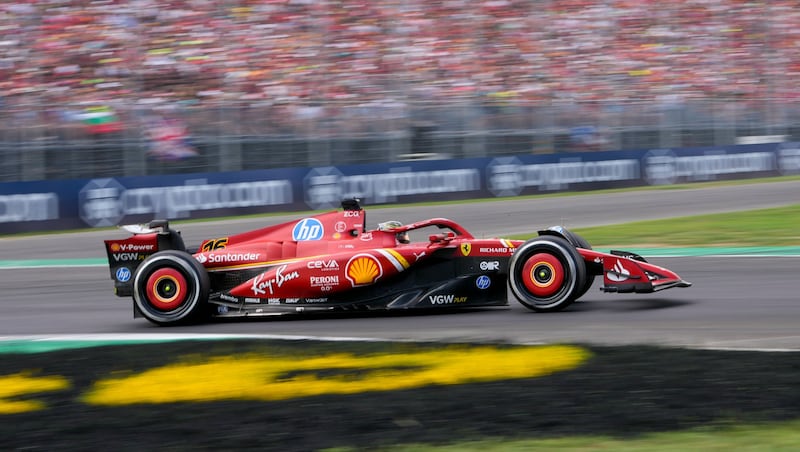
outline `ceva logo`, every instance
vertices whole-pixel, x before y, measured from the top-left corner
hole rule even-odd
[[[314,218],[306,218],[300,221],[293,227],[292,236],[293,240],[298,241],[313,241],[322,239],[324,232],[324,228],[321,222]]]

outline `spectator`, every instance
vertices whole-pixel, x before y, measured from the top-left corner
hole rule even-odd
[[[55,96],[75,104],[122,100],[127,105],[150,104],[218,105],[231,102],[281,104],[298,115],[283,120],[301,122],[309,110],[287,106],[339,102],[366,104],[402,99],[441,102],[477,99],[505,104],[548,105],[561,103],[632,102],[661,102],[666,95],[673,102],[726,99],[757,103],[771,99],[794,100],[799,93],[793,77],[800,69],[800,11],[791,0],[760,2],[722,0],[659,2],[652,0],[563,0],[541,1],[503,0],[303,1],[241,0],[233,3],[190,0],[26,0],[0,5],[0,98],[19,96],[24,104],[36,104]],[[340,112],[325,106],[323,113],[332,115]]]
[[[190,142],[190,137],[187,129],[184,123],[178,119],[173,117],[153,116],[146,120],[146,125],[149,141],[151,145],[148,155],[158,160],[167,161],[174,161],[197,156],[198,152],[193,147]]]

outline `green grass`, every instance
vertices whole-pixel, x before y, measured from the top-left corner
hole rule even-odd
[[[650,434],[631,439],[624,439],[600,436],[583,436],[536,440],[486,440],[465,442],[439,446],[427,445],[407,445],[378,449],[384,452],[480,452],[489,450],[500,452],[515,452],[548,451],[571,452],[606,451],[623,452],[663,452],[684,451],[727,452],[733,450],[738,452],[787,451],[800,451],[800,420],[758,425],[713,426],[685,431]],[[345,452],[351,449],[331,449],[327,452]]]
[[[616,225],[572,229],[595,247],[619,246],[674,247],[701,246],[800,246],[800,203],[789,206],[758,210],[634,222]],[[536,234],[523,234],[511,238],[526,239]]]

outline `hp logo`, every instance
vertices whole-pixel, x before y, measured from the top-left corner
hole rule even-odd
[[[489,277],[485,275],[480,275],[476,280],[476,284],[477,288],[482,289],[486,289],[490,287],[491,283],[491,281]]]
[[[121,267],[117,269],[115,274],[116,278],[119,282],[127,282],[131,277],[131,272],[128,268],[124,267]]]
[[[323,226],[319,220],[312,218],[307,218],[298,222],[293,229],[292,234],[293,241],[313,241],[322,239],[324,232]]]

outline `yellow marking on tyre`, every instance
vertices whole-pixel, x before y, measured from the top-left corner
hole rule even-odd
[[[154,282],[154,286],[158,286],[162,281],[167,280],[167,285],[164,286],[164,290],[168,293],[172,291],[172,286],[170,285],[170,281],[173,282],[178,289],[171,297],[167,297],[161,296],[156,290],[155,293],[156,301],[165,304],[169,304],[177,298],[180,293],[180,286],[174,277],[168,276],[161,276]]]
[[[552,276],[546,282],[540,283],[537,278],[543,279],[548,275],[542,270],[536,270],[540,266],[547,266],[550,270],[550,275],[555,274],[555,269],[552,264],[542,261],[535,264],[531,272],[530,279],[532,283],[538,287],[542,288],[546,288],[553,284],[554,280]],[[538,275],[536,276],[535,277],[533,273],[538,271]]]
[[[452,347],[434,350],[412,350],[389,354],[367,355],[337,354],[301,357],[294,356],[244,355],[215,357],[199,362],[177,363],[122,377],[111,377],[97,381],[81,398],[86,404],[114,406],[144,403],[148,404],[234,400],[274,401],[329,394],[353,394],[374,391],[388,391],[438,385],[450,385],[538,377],[577,368],[589,358],[590,352],[580,346],[547,346],[498,348],[489,346],[472,347]],[[164,387],[164,381],[181,382]]]

